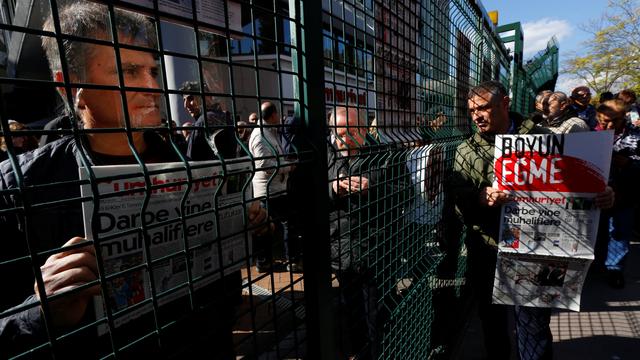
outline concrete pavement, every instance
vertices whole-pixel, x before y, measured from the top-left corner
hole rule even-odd
[[[640,242],[632,242],[631,251],[627,259],[625,273],[626,285],[624,289],[613,289],[607,285],[605,274],[592,266],[583,289],[580,312],[557,311],[552,315],[551,328],[554,338],[554,359],[561,360],[640,360]],[[473,360],[486,359],[482,343],[482,333],[478,319],[473,318],[464,334],[464,339],[456,357],[461,360]],[[517,359],[516,354],[512,354],[512,359]]]

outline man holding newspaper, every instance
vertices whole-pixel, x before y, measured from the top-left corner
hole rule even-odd
[[[68,79],[73,83],[114,86],[112,90],[72,87],[58,89],[64,99],[73,98],[72,110],[79,121],[78,126],[86,130],[110,128],[119,130],[108,132],[89,132],[76,136],[68,136],[30,153],[18,157],[17,169],[7,160],[0,165],[0,231],[4,238],[0,269],[4,291],[0,304],[0,311],[8,314],[0,319],[0,357],[12,356],[45,344],[39,351],[49,351],[47,343],[60,335],[69,334],[55,341],[56,352],[62,357],[87,358],[97,356],[99,348],[114,349],[107,343],[125,344],[132,339],[104,336],[97,343],[95,327],[82,330],[82,325],[92,322],[92,297],[108,292],[98,279],[97,245],[85,239],[78,168],[97,165],[115,165],[179,161],[180,157],[158,133],[161,123],[160,92],[141,92],[140,88],[158,90],[158,67],[154,52],[156,35],[154,25],[145,16],[115,9],[115,19],[110,19],[106,6],[78,1],[59,9],[60,26],[63,33],[71,36],[112,41],[110,23],[117,27],[118,43],[152,50],[147,51],[122,48],[115,50],[110,46],[67,40],[63,41],[64,51],[60,56],[56,39],[51,37],[42,37],[54,80],[60,82],[65,80],[60,57],[66,61]],[[165,356],[176,353],[176,348],[165,348],[166,344],[179,346],[179,331],[145,337],[140,343],[148,353],[155,348]],[[249,227],[258,232],[269,231],[263,224],[266,220],[266,214],[255,201],[248,208]],[[126,90],[126,103],[116,87],[120,84],[118,71],[121,71],[125,86],[139,90]],[[49,18],[45,24],[45,31],[54,31],[54,22]],[[211,326],[217,319],[200,320],[200,325]],[[190,321],[186,319],[187,327],[192,332],[200,331]],[[26,217],[22,208],[31,207]],[[119,51],[119,62],[115,56],[115,51]],[[199,332],[191,336],[203,336]],[[37,281],[32,280],[35,272]]]
[[[531,120],[525,120],[518,114],[508,112],[510,100],[503,85],[494,81],[487,81],[471,89],[468,95],[468,108],[472,119],[477,128],[477,133],[457,147],[451,191],[455,199],[457,210],[462,217],[467,229],[466,243],[469,251],[469,280],[479,302],[479,314],[482,324],[486,351],[489,359],[510,359],[510,354],[507,315],[508,308],[503,305],[495,305],[491,303],[497,254],[497,245],[499,237],[501,206],[511,201],[510,194],[492,187],[494,176],[494,155],[496,135],[505,134],[547,134],[549,130],[536,126]],[[516,306],[516,322],[518,351],[521,359],[547,359],[552,357],[552,339],[549,327],[550,309]],[[596,196],[596,205],[602,208],[612,207],[614,195],[610,187]]]

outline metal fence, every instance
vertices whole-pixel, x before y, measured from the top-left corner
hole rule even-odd
[[[0,305],[0,357],[123,358],[141,354],[173,358],[205,354],[210,358],[297,358],[418,359],[448,357],[454,352],[468,308],[465,292],[466,249],[446,191],[457,145],[473,131],[465,108],[468,88],[487,79],[510,83],[508,54],[481,6],[474,1],[409,0],[237,1],[209,0],[80,2],[82,8],[66,9],[73,1],[20,1],[10,10],[17,20],[0,26],[10,43],[6,76],[0,77],[2,97],[0,112],[6,159],[0,167],[0,230],[4,246],[0,256],[0,277],[5,288]],[[37,139],[42,145],[32,153],[18,155]],[[48,44],[49,67],[40,43]],[[13,120],[29,125],[20,129]],[[252,112],[261,120],[251,123]]]
[[[547,90],[554,90],[558,76],[559,66],[559,50],[557,38],[553,37],[549,40],[545,49],[541,50],[531,58],[525,62],[523,57],[524,53],[524,34],[520,22],[516,22],[499,26],[495,30],[500,35],[504,44],[511,44],[513,50],[510,71],[511,76],[509,82],[512,100],[510,110],[524,114],[529,114],[534,110],[535,98],[540,91]]]

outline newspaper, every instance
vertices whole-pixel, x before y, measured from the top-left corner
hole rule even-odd
[[[584,275],[594,257],[600,211],[595,205],[595,196],[604,190],[607,184],[613,139],[612,131],[567,134],[537,135],[504,135],[496,137],[494,172],[494,187],[509,193],[514,200],[502,206],[498,251],[498,262],[494,292],[494,302],[546,307],[557,307],[579,311],[579,301]],[[546,287],[538,282],[528,281],[524,287],[517,283],[522,276],[511,277],[511,275],[543,268],[550,261],[572,264],[567,271],[572,288],[560,285],[545,294]],[[505,261],[519,271],[509,272],[499,265]],[[546,301],[551,293],[558,297],[552,301]],[[504,289],[518,289],[515,293]],[[510,295],[514,296],[509,300],[505,299]],[[545,301],[540,300],[543,293]],[[574,271],[583,273],[574,275]]]
[[[223,27],[225,26],[224,5],[225,0],[195,0],[196,8],[197,20],[212,25]],[[158,10],[191,20],[193,17],[192,0],[158,0]],[[227,9],[228,13],[229,29],[242,32],[241,17],[241,6],[238,2],[227,1]],[[138,5],[152,9],[154,8],[154,0],[125,0],[126,2]]]
[[[407,167],[409,171],[415,194],[408,210],[407,217],[411,221],[418,224],[427,225],[434,225],[441,221],[444,204],[444,193],[443,188],[445,168],[446,153],[442,144],[431,144],[420,147],[410,150],[407,162]]]
[[[113,313],[131,306],[151,297],[153,283],[155,295],[167,293],[157,298],[160,306],[186,294],[188,290],[186,284],[191,283],[198,289],[220,278],[220,268],[229,273],[242,267],[251,253],[251,239],[245,230],[243,200],[251,199],[250,162],[227,165],[224,180],[219,162],[191,162],[191,188],[183,163],[147,164],[151,191],[145,191],[145,180],[139,165],[95,166],[90,168],[97,180],[97,194],[89,183],[81,186],[81,196],[99,198],[99,207],[95,210],[93,201],[82,202],[86,237],[98,243],[106,277],[110,277],[106,284],[107,303],[100,297],[94,297],[97,319],[105,317],[105,307],[109,306]],[[141,316],[152,309],[149,303],[114,319],[117,327]],[[86,168],[80,168],[80,179],[88,179],[89,175]],[[100,336],[108,330],[105,324],[97,328]],[[99,221],[92,230],[94,210]],[[148,240],[149,250],[147,254],[145,240]],[[192,274],[189,282],[188,269]],[[189,249],[185,253],[185,242]]]
[[[535,192],[527,194],[516,195],[514,202],[503,205],[500,239],[498,243],[500,252],[524,253],[555,256],[567,256],[584,258],[588,259],[592,257],[594,248],[600,211],[595,205],[594,194],[566,194],[571,196]]]
[[[592,260],[586,259],[563,257],[536,256],[501,253],[497,260],[496,275],[494,282],[493,303],[537,307],[546,307],[561,308],[576,311],[580,310],[581,291],[585,280],[588,268]]]

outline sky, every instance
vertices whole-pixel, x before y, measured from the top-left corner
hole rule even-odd
[[[545,48],[548,40],[555,35],[559,42],[560,66],[560,73],[555,90],[569,92],[575,87],[583,84],[580,80],[574,79],[570,76],[562,73],[563,63],[572,53],[580,53],[581,43],[588,40],[590,36],[580,28],[585,25],[591,20],[599,19],[607,8],[608,0],[594,0],[590,1],[578,0],[557,0],[553,1],[547,0],[480,0],[487,11],[499,10],[499,21],[498,26],[518,21],[522,24],[524,39],[524,61],[528,60],[540,50]]]

